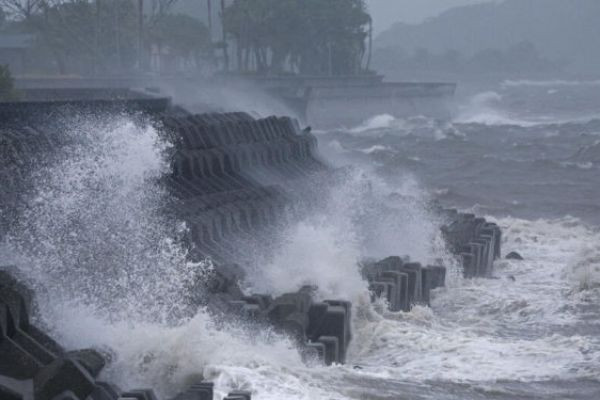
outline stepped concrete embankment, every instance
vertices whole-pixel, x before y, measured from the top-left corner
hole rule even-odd
[[[198,284],[198,301],[216,315],[246,320],[258,326],[269,326],[293,338],[303,356],[330,364],[345,362],[351,338],[352,304],[345,299],[316,299],[314,287],[299,287],[296,292],[280,295],[244,293],[242,284],[245,278],[238,243],[268,234],[277,227],[278,221],[294,218],[302,193],[307,191],[316,177],[326,177],[336,173],[318,155],[316,138],[292,119],[284,117],[255,118],[245,113],[193,115],[166,107],[156,113],[151,113],[173,145],[170,157],[172,172],[161,181],[175,200],[173,213],[188,225],[189,256],[197,260],[211,258],[215,272]],[[0,274],[0,399],[80,400],[156,399],[151,389],[120,388],[97,379],[109,359],[95,350],[68,351],[32,323],[30,319],[36,296],[23,283],[21,278],[9,272],[17,269],[5,267]],[[1,162],[0,173],[3,184],[0,200],[3,212],[0,228],[0,237],[8,232],[18,215],[14,213],[28,188],[28,176],[41,160],[40,155],[57,151],[62,145],[60,112],[69,113],[60,108],[29,119],[24,111],[0,123]],[[446,265],[426,265],[393,254],[386,259],[361,264],[362,275],[368,283],[373,299],[384,297],[391,311],[409,311],[414,305],[429,305],[432,290],[445,285]],[[491,276],[494,260],[500,257],[501,232],[497,226],[473,215],[439,209],[445,223],[442,230],[450,251],[457,256],[467,278]],[[209,382],[198,382],[174,398],[178,400],[208,400],[213,398],[213,385]],[[227,400],[250,399],[250,392],[231,392]]]

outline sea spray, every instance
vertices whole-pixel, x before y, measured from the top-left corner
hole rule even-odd
[[[318,193],[307,194],[317,205],[297,221],[292,221],[278,233],[278,244],[249,262],[252,266],[248,278],[251,290],[279,294],[297,290],[304,285],[315,285],[319,298],[342,298],[355,301],[367,294],[367,283],[362,278],[359,265],[363,258],[381,259],[393,255],[408,256],[421,262],[432,264],[447,256],[440,231],[441,223],[428,208],[428,197],[415,181],[407,178],[401,186],[392,187],[376,176],[359,169],[348,169],[333,183],[327,186],[318,184]]]
[[[105,316],[94,315],[92,310],[83,306],[74,306],[56,316],[57,322],[69,335],[61,337],[64,344],[72,348],[95,347],[109,354],[111,361],[103,373],[102,378],[126,388],[137,387],[153,387],[162,398],[172,396],[192,384],[204,379],[215,381],[217,392],[223,395],[231,389],[263,390],[268,381],[279,375],[282,380],[295,369],[299,374],[309,369],[303,362],[293,342],[285,337],[277,335],[268,329],[257,330],[249,329],[242,324],[228,324],[226,330],[210,315],[201,308],[192,318],[181,320],[177,325],[168,325],[150,322],[108,321]],[[268,388],[280,396],[285,393],[284,388]]]
[[[387,114],[381,114],[366,120],[358,126],[350,129],[348,131],[353,134],[359,134],[369,132],[375,130],[388,128],[392,127],[397,120],[393,115]]]
[[[234,322],[223,325],[204,310],[188,302],[188,288],[211,267],[209,262],[192,263],[188,260],[184,240],[187,233],[185,224],[169,217],[168,210],[173,200],[158,182],[168,171],[165,155],[170,145],[162,140],[158,128],[149,123],[124,116],[80,116],[64,123],[60,147],[45,159],[30,177],[33,188],[2,251],[3,260],[13,261],[34,287],[39,308],[36,316],[67,349],[94,347],[109,355],[109,363],[100,377],[124,387],[154,387],[160,396],[170,396],[201,379],[214,380],[218,394],[233,389],[249,389],[274,398],[290,395],[294,398],[322,398],[330,395],[311,384],[314,367],[305,366],[293,342],[266,329],[261,331]],[[277,375],[281,385],[273,388],[272,381]]]
[[[496,321],[521,321],[528,304],[507,299],[521,290],[506,291],[504,281],[474,280],[435,294],[433,310],[419,305],[409,313],[390,313],[378,302],[372,306],[357,264],[362,256],[410,255],[414,260],[429,263],[446,256],[439,233],[440,223],[428,209],[428,196],[415,179],[405,179],[395,187],[359,169],[349,169],[335,185],[318,187],[322,209],[291,223],[283,234],[284,242],[268,263],[260,265],[269,292],[296,291],[301,284],[317,284],[319,298],[334,296],[354,300],[354,338],[351,344],[349,365],[330,368],[305,366],[290,340],[265,330],[259,335],[242,325],[230,324],[224,329],[202,309],[187,314],[186,287],[201,267],[188,264],[181,241],[186,229],[180,222],[163,217],[171,200],[156,182],[168,171],[162,154],[165,148],[155,127],[120,118],[109,123],[85,125],[81,133],[68,134],[73,138],[51,167],[38,172],[35,188],[46,195],[22,219],[23,228],[39,226],[36,230],[16,230],[30,233],[12,241],[20,249],[27,250],[30,243],[42,247],[32,255],[50,260],[48,271],[40,261],[24,267],[53,289],[62,287],[61,276],[67,288],[83,289],[80,304],[52,299],[44,307],[62,342],[70,348],[97,347],[111,354],[111,361],[102,377],[126,387],[154,386],[163,395],[170,395],[201,378],[214,380],[220,395],[231,389],[250,389],[258,398],[346,398],[370,377],[383,377],[421,382],[433,379],[464,381],[494,377],[534,379],[557,376],[573,365],[559,361],[568,358],[579,364],[588,361],[575,349],[577,344],[589,349],[594,345],[578,338],[544,337],[531,342],[498,337],[489,333]],[[83,132],[108,126],[108,133],[93,132],[104,140],[77,142]],[[505,352],[512,355],[509,361],[520,368],[516,371],[503,363]],[[490,306],[496,303],[503,304],[500,316]],[[491,296],[477,307],[483,291]],[[57,296],[60,300],[72,300],[69,292]],[[130,240],[131,249],[121,249],[123,240]],[[474,372],[472,364],[488,366]],[[87,275],[96,273],[94,281],[84,279]],[[251,282],[261,281],[258,276],[249,275]],[[123,269],[127,272],[124,279],[117,274]],[[353,364],[361,365],[362,370],[352,370]],[[487,317],[482,323],[476,321],[482,315]],[[34,238],[47,240],[37,245]]]
[[[33,191],[29,195],[8,240],[12,253],[21,259],[20,270],[39,284],[48,297],[40,302],[48,315],[63,302],[80,303],[95,307],[114,319],[164,320],[186,312],[186,289],[206,265],[190,263],[180,242],[185,234],[185,225],[164,215],[170,197],[157,181],[168,169],[164,154],[169,145],[159,137],[158,130],[148,122],[138,121],[126,116],[77,116],[66,123],[60,141],[64,144],[53,154],[48,154],[43,167],[32,172]]]
[[[187,231],[185,224],[170,217],[169,211],[173,200],[158,181],[169,172],[166,155],[170,145],[161,138],[160,129],[149,122],[125,116],[96,116],[84,115],[65,121],[60,146],[54,154],[47,154],[30,176],[33,190],[28,195],[28,202],[19,210],[19,217],[1,251],[3,260],[17,264],[18,272],[28,280],[35,290],[38,307],[36,316],[67,349],[94,347],[108,355],[109,362],[102,377],[125,388],[153,386],[161,396],[172,395],[204,377],[217,381],[217,391],[222,393],[233,388],[252,388],[251,380],[218,379],[221,369],[235,366],[242,369],[268,363],[278,366],[301,366],[301,359],[292,342],[267,330],[256,336],[256,330],[247,331],[244,325],[228,324],[224,329],[203,309],[190,302],[188,290],[212,268],[210,261],[190,262],[183,244]]]
[[[461,124],[505,125],[533,126],[535,123],[517,119],[512,117],[507,111],[502,109],[503,103],[503,97],[500,93],[493,91],[486,91],[473,96],[464,104],[459,109],[458,115],[454,119],[454,123]]]
[[[389,313],[383,307],[379,313],[361,311],[362,318],[355,320],[355,335],[363,339],[352,344],[351,358],[353,363],[361,365],[360,375],[364,378],[418,381],[464,382],[469,384],[502,380],[525,382],[559,379],[598,378],[600,371],[598,367],[600,344],[595,333],[597,328],[585,320],[597,318],[598,291],[593,287],[582,288],[579,283],[587,282],[598,255],[582,246],[582,242],[596,243],[598,233],[575,218],[530,221],[513,218],[496,219],[505,232],[504,246],[508,249],[518,249],[526,257],[525,261],[497,260],[494,279],[479,279],[461,280],[453,287],[440,290],[434,298],[432,308],[416,307],[409,313]],[[592,334],[572,333],[584,327]]]

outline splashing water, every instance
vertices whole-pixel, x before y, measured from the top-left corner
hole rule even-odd
[[[290,225],[281,233],[282,241],[273,254],[260,259],[248,277],[253,291],[279,294],[296,290],[304,285],[312,285],[318,288],[317,294],[323,298],[342,298],[358,302],[367,295],[367,284],[360,275],[359,262],[364,258],[380,259],[393,255],[405,255],[425,263],[434,263],[441,258],[448,259],[439,229],[441,223],[435,219],[427,208],[427,194],[419,188],[417,182],[407,178],[401,186],[392,188],[382,180],[361,170],[352,169],[341,180],[321,193],[323,205],[306,217]]]
[[[395,117],[389,114],[382,114],[373,117],[365,121],[360,125],[354,128],[350,129],[350,133],[362,133],[370,131],[379,129],[390,128],[397,120]]]
[[[305,283],[319,286],[319,297],[338,297],[354,301],[354,328],[348,365],[329,368],[304,365],[291,341],[274,333],[233,323],[223,328],[203,310],[187,303],[187,287],[210,266],[190,263],[180,242],[186,227],[166,214],[171,199],[157,182],[168,170],[164,155],[169,148],[153,125],[126,117],[108,119],[80,118],[65,133],[65,145],[33,176],[35,187],[4,252],[19,264],[19,269],[37,284],[41,316],[67,348],[96,347],[112,355],[102,378],[126,387],[155,387],[161,396],[169,396],[202,378],[215,381],[218,396],[234,389],[250,389],[259,399],[330,399],[365,398],[364,393],[382,393],[382,378],[391,398],[402,391],[399,381],[412,382],[422,387],[433,381],[483,383],[505,380],[525,382],[541,379],[600,377],[597,336],[571,332],[582,324],[579,308],[598,302],[598,234],[574,219],[529,221],[507,218],[498,221],[505,231],[505,249],[518,249],[527,259],[523,262],[503,261],[496,264],[497,279],[465,281],[452,279],[449,287],[434,292],[432,308],[417,306],[409,313],[388,313],[380,303],[370,303],[356,263],[365,255],[375,258],[405,254],[426,264],[447,256],[439,232],[439,224],[426,207],[428,196],[414,179],[407,178],[393,188],[369,174],[353,169],[338,184],[322,189],[325,208],[290,225],[282,232],[283,243],[268,261],[260,265],[259,274],[247,276],[253,287],[276,293],[296,290]]]
[[[64,132],[64,146],[43,167],[33,173],[34,190],[27,205],[21,211],[19,222],[8,239],[12,253],[20,259],[21,269],[29,278],[38,283],[49,298],[39,303],[52,308],[63,302],[83,303],[103,310],[114,318],[162,320],[184,311],[187,286],[203,266],[187,262],[185,252],[177,240],[184,233],[185,227],[161,213],[169,198],[157,181],[168,170],[163,155],[169,145],[160,139],[156,128],[146,122],[137,122],[127,117],[80,117],[68,124],[70,128]]]
[[[34,191],[29,194],[30,202],[20,210],[19,223],[14,228],[8,241],[0,250],[2,259],[13,261],[35,290],[40,321],[68,349],[97,348],[110,355],[110,362],[101,377],[125,388],[153,387],[160,396],[170,396],[203,378],[215,380],[218,395],[233,389],[252,388],[252,374],[240,374],[262,364],[265,371],[303,366],[300,357],[292,342],[269,331],[251,332],[244,326],[229,325],[224,329],[205,311],[188,302],[188,290],[195,281],[211,270],[211,262],[191,263],[180,238],[185,234],[185,225],[168,217],[169,195],[157,182],[168,170],[165,155],[170,145],[161,139],[159,129],[149,123],[128,117],[84,116],[65,123],[70,128],[63,133],[63,146],[32,175]],[[276,397],[285,394],[276,390]]]

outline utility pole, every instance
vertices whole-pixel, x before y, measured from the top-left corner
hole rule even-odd
[[[211,44],[212,42],[212,35],[213,31],[212,18],[212,0],[207,0],[207,9],[208,17],[207,15],[209,33],[209,37]]]
[[[144,25],[143,4],[143,0],[138,0],[138,41],[137,45],[138,49],[138,68],[140,71],[143,70],[143,33]]]
[[[221,15],[222,35],[224,59],[224,69],[225,71],[229,71],[229,57],[228,53],[226,35],[226,31],[224,22],[225,4],[225,0],[221,0]]]
[[[119,19],[120,10],[119,8],[120,4],[119,0],[114,0],[114,8],[113,10],[115,18],[115,30],[116,38],[115,36],[116,44],[116,49],[117,65],[118,73],[120,74],[122,70],[121,50],[120,23],[120,17]]]
[[[93,67],[93,75],[97,75],[98,71],[99,53],[99,47],[100,25],[100,0],[95,0],[96,9],[95,12],[94,35],[94,44]]]
[[[373,22],[372,18],[369,18],[369,45],[367,62],[366,67],[366,72],[370,71],[370,67],[372,56],[373,35]]]

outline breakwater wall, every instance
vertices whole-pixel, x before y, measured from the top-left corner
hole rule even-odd
[[[315,180],[337,173],[318,156],[316,138],[292,119],[283,117],[256,119],[245,113],[191,115],[166,109],[153,115],[173,146],[170,156],[173,171],[161,181],[176,201],[171,212],[188,224],[189,257],[199,260],[210,258],[214,264],[214,273],[198,284],[198,304],[206,306],[215,315],[242,319],[259,326],[272,327],[294,339],[301,354],[308,359],[317,359],[326,364],[344,363],[352,336],[352,304],[345,299],[316,299],[314,287],[301,287],[295,292],[274,296],[268,293],[247,293],[243,290],[244,272],[239,243],[269,234],[281,220],[293,218],[298,209],[305,207],[300,199]],[[5,267],[0,274],[0,399],[82,400],[155,399],[152,389],[120,388],[99,379],[102,369],[110,360],[106,355],[91,349],[68,351],[32,323],[30,317],[35,307],[35,294],[28,289],[13,268]],[[29,119],[18,116],[0,125],[0,141],[3,153],[0,173],[5,184],[0,203],[4,211],[16,210],[28,185],[28,175],[41,159],[40,154],[55,152],[62,144],[60,123],[52,123],[46,118],[56,118],[56,113]],[[394,254],[384,260],[363,263],[360,267],[374,299],[384,297],[391,311],[409,311],[414,305],[429,305],[432,290],[445,285],[446,269],[445,265],[425,265]],[[466,278],[491,275],[494,260],[500,256],[501,232],[497,226],[473,215],[451,210],[438,209],[444,221],[442,230],[450,251],[458,258]],[[212,383],[199,381],[174,398],[180,400],[213,399]],[[8,233],[16,216],[7,211],[0,227],[4,234]],[[227,400],[249,400],[250,392],[231,392]]]
[[[127,99],[126,88],[148,88],[153,91],[160,91],[181,99],[189,99],[187,107],[199,112],[217,111],[222,112],[244,109],[263,113],[293,114],[307,124],[322,129],[357,126],[375,115],[390,114],[398,118],[420,115],[447,120],[452,114],[452,100],[456,91],[456,84],[445,82],[388,82],[380,75],[326,76],[257,76],[226,74],[209,78],[187,77],[142,77],[134,76],[117,78],[113,77],[45,79],[22,78],[16,80],[16,87],[22,92],[27,93],[26,100],[52,96],[52,100],[69,101],[83,96],[96,97],[101,93],[101,99],[95,99],[99,104],[110,95],[111,101]]]
[[[389,114],[399,118],[421,115],[441,119],[448,119],[452,112],[451,102],[456,90],[456,83],[432,82],[385,82],[382,75],[362,75],[333,77],[325,76],[289,76],[257,77],[229,75],[220,81],[220,85],[235,88],[245,88],[249,91],[259,89],[285,105],[306,123],[322,129],[357,126],[375,115]]]

